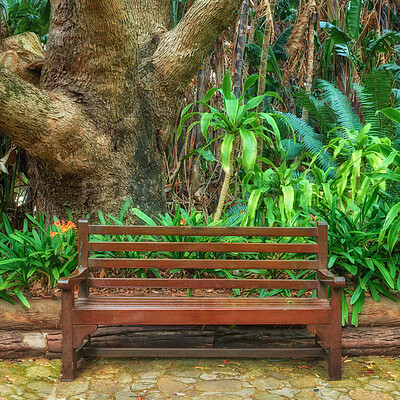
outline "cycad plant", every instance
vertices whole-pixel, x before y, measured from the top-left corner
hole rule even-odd
[[[189,132],[196,124],[200,124],[202,133],[207,140],[207,134],[209,127],[220,132],[221,144],[221,162],[225,175],[216,212],[214,216],[214,222],[220,219],[228,192],[234,163],[234,154],[237,147],[241,149],[239,160],[245,170],[251,170],[255,165],[257,157],[257,135],[272,145],[272,141],[264,132],[270,132],[275,136],[277,144],[280,148],[280,133],[272,114],[254,111],[264,100],[265,96],[273,96],[282,101],[276,93],[269,92],[250,99],[244,104],[244,96],[247,90],[257,82],[258,76],[251,76],[245,81],[243,94],[236,98],[232,90],[232,81],[228,72],[224,78],[220,92],[223,98],[224,110],[219,110],[206,103],[218,89],[214,88],[209,90],[206,94],[203,101],[199,101],[188,105],[182,112],[181,120],[178,129],[178,137],[181,133],[183,125],[189,118],[200,114],[200,119],[192,123],[187,130]],[[194,103],[199,103],[208,108],[209,112],[197,112],[187,113]],[[264,123],[271,127],[265,128]],[[208,143],[203,149],[209,145]]]

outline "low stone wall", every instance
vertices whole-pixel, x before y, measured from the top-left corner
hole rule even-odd
[[[101,347],[105,346],[166,347],[195,347],[199,348],[226,347],[238,347],[247,348],[289,345],[293,343],[306,345],[314,340],[312,335],[305,329],[294,327],[239,327],[191,326],[186,327],[126,326],[102,327],[92,336],[92,345]],[[31,300],[31,308],[27,309],[21,304],[13,305],[0,301],[0,358],[11,359],[41,356],[58,359],[61,355],[60,304],[58,299]],[[377,304],[368,298],[359,319],[359,327],[346,326],[343,330],[343,351],[345,355],[353,356],[362,355],[400,355],[400,304],[385,298]]]

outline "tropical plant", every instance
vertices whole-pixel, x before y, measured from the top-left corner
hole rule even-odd
[[[245,81],[243,93],[240,97],[236,97],[232,90],[232,81],[228,72],[223,79],[222,88],[219,90],[223,97],[224,109],[222,112],[206,103],[218,89],[214,88],[209,90],[206,94],[203,101],[194,102],[199,103],[208,108],[210,112],[201,113],[197,112],[187,113],[194,103],[190,104],[182,111],[180,124],[178,128],[178,136],[181,134],[183,123],[194,115],[200,115],[201,119],[192,123],[188,129],[189,132],[196,124],[200,124],[202,133],[207,139],[207,132],[209,127],[224,132],[220,137],[222,138],[221,149],[221,162],[225,175],[217,208],[214,217],[214,221],[220,219],[222,213],[229,187],[230,180],[232,173],[235,149],[238,144],[238,138],[240,138],[241,148],[241,154],[239,161],[245,170],[250,170],[254,167],[257,157],[257,135],[272,145],[271,139],[263,133],[266,131],[271,132],[275,137],[278,145],[280,148],[280,133],[272,114],[254,111],[264,100],[265,96],[272,96],[282,100],[276,93],[271,92],[252,98],[243,104],[245,94],[250,87],[254,85],[259,76],[251,76]],[[271,128],[270,130],[262,125],[265,121]],[[208,143],[203,149],[204,149],[210,144]]]
[[[243,198],[248,198],[247,202],[248,206],[246,212],[242,213],[241,224],[244,226],[250,226],[254,225],[261,226],[272,226],[276,225],[281,226],[292,226],[309,222],[309,218],[304,219],[304,215],[308,215],[308,210],[311,206],[315,188],[310,176],[310,171],[307,169],[301,172],[299,171],[300,161],[289,164],[284,160],[280,165],[276,165],[271,161],[265,158],[261,158],[263,162],[268,168],[264,171],[257,165],[242,178],[241,186]]]
[[[41,38],[44,43],[46,43],[50,19],[50,0],[3,0],[3,3],[7,3],[7,23],[11,32],[14,34],[18,34],[29,31],[37,33]]]
[[[24,221],[22,230],[12,228],[6,216],[3,213],[3,224],[5,233],[0,233],[0,252],[2,260],[0,264],[0,274],[4,285],[12,284],[19,292],[14,290],[15,294],[23,301],[22,289],[28,289],[33,279],[43,279],[49,289],[54,287],[60,277],[67,275],[77,268],[76,227],[70,220],[66,223],[55,218],[53,224],[46,228],[43,214],[38,218],[28,215]]]
[[[349,203],[346,210],[341,210],[338,206],[338,199],[336,194],[331,201],[321,201],[312,212],[329,223],[329,262],[328,267],[333,269],[339,274],[346,277],[348,285],[344,292],[351,295],[350,303],[353,307],[351,324],[358,325],[358,316],[362,309],[365,298],[365,291],[369,293],[375,301],[379,301],[379,293],[396,301],[391,291],[400,291],[400,271],[399,264],[400,258],[397,252],[392,253],[387,244],[379,243],[378,239],[390,206],[381,196],[378,187],[372,192],[366,193],[361,203],[357,204],[353,202]],[[348,312],[346,300],[343,304],[343,323],[348,322]]]
[[[378,137],[387,137],[396,142],[399,134],[398,125],[390,121],[388,117],[377,112],[383,108],[387,108],[393,103],[392,96],[392,84],[393,80],[389,72],[383,71],[377,71],[365,77],[363,86],[356,87],[356,95],[360,105],[362,120],[354,110],[346,96],[331,83],[321,79],[318,84],[319,96],[313,95],[301,90],[297,92],[297,100],[299,105],[308,111],[311,121],[307,123],[294,115],[289,113],[282,114],[295,133],[298,140],[298,146],[294,156],[298,156],[302,152],[308,152],[313,158],[315,155],[317,165],[326,171],[331,168],[330,178],[333,178],[341,161],[331,157],[329,150],[326,146],[331,139],[345,137],[349,131],[359,132],[363,130],[364,125],[369,124],[369,134]],[[284,146],[294,148],[296,142],[292,139],[284,139],[290,141]]]
[[[17,214],[18,204],[24,197],[24,191],[22,179],[23,179],[22,174],[19,173],[20,167],[20,163],[17,148],[12,144],[7,136],[4,136],[0,145],[0,223],[2,219],[1,215],[4,213],[9,216],[11,215],[15,216]]]
[[[361,78],[366,74],[373,72],[381,63],[382,55],[396,59],[395,55],[396,45],[400,43],[400,34],[393,30],[383,30],[382,34],[376,29],[369,28],[363,29],[360,23],[361,1],[357,0],[352,0],[348,9],[347,20],[347,33],[344,26],[339,26],[340,22],[334,20],[330,22],[324,21],[320,21],[320,27],[328,34],[328,38],[325,42],[323,47],[324,51],[323,57],[324,67],[324,79],[330,78],[329,71],[329,66],[332,66],[331,61],[334,56],[347,61],[349,65],[350,75],[346,78],[352,81]]]

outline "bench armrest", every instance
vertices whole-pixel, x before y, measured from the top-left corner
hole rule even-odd
[[[318,270],[317,273],[317,277],[320,282],[328,285],[334,288],[344,288],[346,283],[344,278],[335,276],[333,273],[328,270]]]
[[[61,289],[67,289],[72,288],[81,282],[87,279],[88,277],[88,270],[89,269],[86,268],[82,269],[78,269],[69,275],[65,277],[60,278],[57,283],[57,287]]]

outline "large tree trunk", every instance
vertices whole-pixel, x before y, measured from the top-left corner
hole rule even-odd
[[[132,198],[133,205],[151,214],[161,211],[164,203],[163,152],[175,123],[183,91],[198,69],[217,36],[230,22],[237,13],[241,0],[197,0],[176,27],[170,31],[170,2],[166,0],[53,0],[49,39],[39,88],[26,82],[8,69],[0,67],[0,130],[10,136],[15,143],[26,150],[31,156],[29,179],[35,190],[38,211],[44,211],[48,217],[52,215],[65,216],[69,212],[76,217],[97,213],[99,209],[116,214],[125,198]]]

